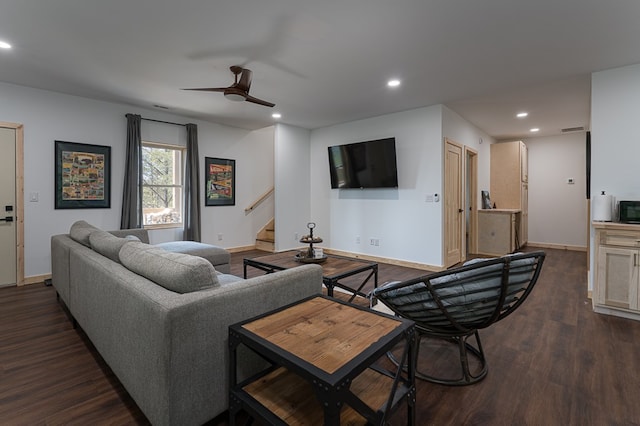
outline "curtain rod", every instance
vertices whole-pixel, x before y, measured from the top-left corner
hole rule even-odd
[[[156,122],[161,123],[174,125],[181,126],[186,126],[186,124],[175,123],[166,121],[151,119],[141,117],[141,120]]]

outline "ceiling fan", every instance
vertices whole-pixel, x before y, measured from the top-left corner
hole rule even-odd
[[[227,99],[234,101],[245,101],[269,107],[272,107],[276,104],[262,100],[249,95],[249,90],[251,85],[252,71],[237,65],[235,65],[230,67],[231,72],[235,75],[235,82],[231,86],[224,88],[202,88],[182,89],[185,90],[222,92]],[[239,75],[241,79],[237,79]]]

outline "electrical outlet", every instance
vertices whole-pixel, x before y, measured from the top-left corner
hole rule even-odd
[[[299,238],[299,235],[297,231],[295,234],[294,232],[294,241],[298,242]]]
[[[356,236],[355,241],[356,244],[360,244],[361,243],[361,239],[360,236]]]
[[[375,246],[379,246],[380,244],[380,240],[376,238],[371,238],[370,241],[370,245]]]
[[[223,235],[222,233],[218,233],[217,238],[218,236],[218,241],[222,241],[223,239]]]

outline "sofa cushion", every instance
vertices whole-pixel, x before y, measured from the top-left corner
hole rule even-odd
[[[230,264],[230,253],[223,248],[213,245],[191,241],[172,241],[158,244],[155,246],[171,252],[189,254],[195,256],[201,257],[209,261],[215,267],[218,265]]]
[[[186,293],[201,290],[219,285],[215,268],[206,260],[200,257],[178,253],[174,253],[140,242],[131,241],[123,245],[119,253],[120,262],[130,270],[152,281],[169,290],[179,293]]]
[[[130,239],[127,237],[123,238],[117,237],[108,232],[100,230],[96,230],[90,233],[89,238],[90,243],[93,250],[114,261],[120,263],[119,252],[123,245],[134,240]]]
[[[144,243],[149,243],[148,232],[145,228],[134,228],[132,229],[111,230],[107,232],[109,232],[117,237],[126,238],[136,238],[140,241]]]
[[[75,241],[88,247],[92,247],[91,246],[89,239],[90,234],[94,231],[100,229],[82,220],[74,222],[70,229],[69,236]]]

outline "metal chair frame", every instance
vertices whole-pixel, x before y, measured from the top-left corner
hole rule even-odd
[[[476,259],[463,266],[401,282],[397,281],[388,283],[372,291],[370,297],[375,298],[390,308],[396,315],[413,320],[416,324],[418,352],[422,336],[444,339],[458,346],[460,359],[461,377],[453,379],[437,377],[416,371],[416,377],[432,382],[447,385],[469,385],[482,380],[488,372],[488,367],[478,331],[489,326],[511,314],[521,305],[531,292],[539,277],[545,256],[543,251],[514,254],[492,259]],[[469,353],[479,361],[479,372],[471,372],[469,365]],[[475,337],[475,345],[468,341],[471,336]],[[397,364],[391,353],[389,358]]]

